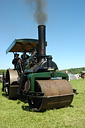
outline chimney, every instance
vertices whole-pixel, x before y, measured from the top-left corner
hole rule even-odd
[[[46,26],[44,25],[39,25],[38,27],[38,31],[39,45],[39,61],[41,61],[45,60],[46,52],[46,41],[45,37],[46,39],[45,34],[45,30]]]

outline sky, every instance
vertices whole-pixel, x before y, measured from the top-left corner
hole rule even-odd
[[[52,55],[53,59],[53,60],[57,65],[59,69],[59,70],[72,68],[76,68],[85,67],[85,0],[46,0],[46,8],[45,10],[47,15],[47,19],[48,19],[45,24],[46,26],[46,38],[47,42],[46,53],[48,55]],[[34,8],[26,1],[28,0],[0,0],[0,69],[4,69],[13,68],[12,61],[13,57],[13,53],[10,53],[6,54],[6,50],[15,39],[19,39],[28,38],[38,39],[38,24],[34,18],[33,13],[34,15]]]

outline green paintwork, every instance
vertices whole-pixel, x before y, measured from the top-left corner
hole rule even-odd
[[[31,84],[31,92],[34,92],[35,91],[34,87],[35,89],[35,80],[42,78],[46,78],[44,79],[48,78],[47,79],[58,77],[61,77],[66,79],[67,81],[69,79],[68,74],[54,71],[50,72],[46,72],[38,73],[33,73],[28,75],[28,79],[30,80]],[[51,74],[54,73],[54,76],[52,78]]]

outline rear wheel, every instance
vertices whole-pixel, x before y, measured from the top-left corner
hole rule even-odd
[[[3,71],[3,75],[2,80],[3,78],[2,90],[4,92],[5,85],[6,81],[6,77]]]
[[[5,90],[7,98],[12,99],[17,99],[17,94],[18,86],[17,79],[18,75],[17,70],[9,69],[8,69],[6,73],[6,84],[5,82],[6,85]]]

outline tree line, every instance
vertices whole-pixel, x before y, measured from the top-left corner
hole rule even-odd
[[[0,75],[4,74],[3,73],[3,71],[5,75],[6,73],[6,69],[0,69]]]
[[[69,73],[76,74],[81,74],[82,71],[85,71],[85,67],[80,67],[82,68],[73,68],[62,70],[63,72],[68,71]]]

